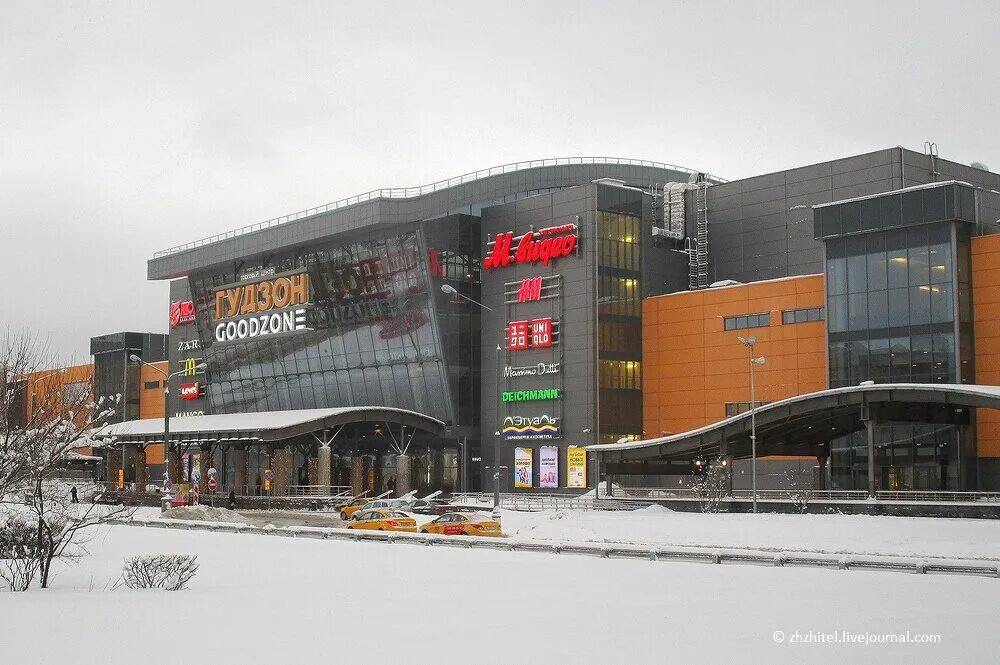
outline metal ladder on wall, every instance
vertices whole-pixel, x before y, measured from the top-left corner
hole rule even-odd
[[[689,289],[694,290],[707,288],[709,284],[708,275],[708,239],[707,196],[707,183],[699,183],[695,194],[696,216],[696,234],[694,238],[687,238],[687,249],[689,257]]]

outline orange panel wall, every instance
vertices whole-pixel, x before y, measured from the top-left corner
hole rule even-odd
[[[971,246],[975,349],[975,365],[976,383],[986,385],[1000,385],[1000,234],[972,238]],[[980,457],[1000,457],[1000,411],[980,408],[977,412],[977,437],[978,453]]]
[[[825,321],[782,325],[782,310],[824,307],[824,284],[822,274],[790,278],[660,296],[643,300],[643,375],[645,436],[652,437],[682,432],[726,419],[726,402],[749,402],[749,351],[738,342],[737,336],[756,335],[756,355],[766,357],[765,365],[755,368],[756,398],[760,401],[771,401],[825,389],[827,385]],[[735,331],[724,331],[724,317],[771,312],[771,326]]]
[[[142,388],[140,392],[140,419],[155,418],[163,418],[165,406],[164,379],[162,374],[149,366],[142,365],[140,376]],[[146,458],[147,464],[160,464],[164,462],[163,444],[152,444],[146,447]],[[151,363],[156,368],[165,373],[167,372],[168,362]],[[146,385],[152,385],[153,381],[158,385],[146,389]]]
[[[85,383],[91,387],[93,379],[93,364],[84,364],[60,368],[41,370],[27,375],[27,393],[25,403],[27,421],[31,416],[32,395],[38,407],[45,405],[57,408],[62,404],[61,399],[63,389],[66,385],[76,383]],[[89,446],[75,449],[82,454],[89,455],[93,452]],[[85,423],[80,419],[77,425],[82,427]]]

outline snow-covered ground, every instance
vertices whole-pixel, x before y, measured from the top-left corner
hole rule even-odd
[[[501,511],[504,535],[547,542],[616,543],[753,549],[937,558],[1000,560],[1000,520],[891,517],[856,515],[709,514],[675,512],[657,505],[634,511],[541,511],[537,512]],[[187,518],[274,525],[341,526],[341,522],[332,515],[321,513],[278,511],[270,512],[244,511],[239,515],[202,506],[175,510],[177,514],[188,513]],[[159,509],[140,509],[138,516],[151,519],[159,516]],[[415,515],[419,525],[433,518]]]
[[[996,662],[994,619],[1000,610],[1000,579],[624,560],[531,553],[280,538],[270,536],[112,526],[89,542],[91,555],[57,573],[53,589],[0,595],[0,662],[20,665],[73,663],[111,665],[151,662],[266,663],[633,663],[710,662],[779,663]],[[111,590],[126,556],[152,553],[194,553],[202,565],[189,590],[179,592]],[[857,634],[940,634],[939,644],[790,643],[796,633],[818,639]]]
[[[1000,560],[1000,520],[892,517],[859,515],[707,514],[676,512],[657,506],[634,511],[578,511],[502,512],[504,534],[536,540],[750,548],[773,550]]]

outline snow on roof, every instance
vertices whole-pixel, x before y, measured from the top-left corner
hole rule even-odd
[[[823,208],[842,204],[883,197],[891,195],[919,190],[958,184],[970,187],[975,187],[966,181],[952,180],[947,181],[943,181],[927,183],[879,193],[856,197],[818,204],[811,206],[814,209]]]
[[[317,409],[307,409],[230,414],[172,417],[169,421],[170,434],[193,434],[205,432],[241,432],[282,429],[338,416],[371,411],[394,413],[425,420],[443,427],[443,422],[430,416],[409,410],[380,406],[358,406]],[[94,436],[100,438],[162,435],[164,430],[164,418],[155,418],[129,421],[108,425],[94,432]]]
[[[757,406],[754,412],[758,415],[769,410],[781,408],[794,403],[830,395],[858,392],[878,392],[888,390],[924,390],[934,392],[973,395],[1000,399],[1000,386],[985,385],[902,383],[869,384],[837,388],[824,390],[775,401],[764,405]],[[680,441],[718,428],[726,424],[750,417],[752,411],[748,410],[740,414],[691,430],[650,439],[634,440],[618,443],[590,445],[585,449],[597,452],[606,452],[638,449]]]

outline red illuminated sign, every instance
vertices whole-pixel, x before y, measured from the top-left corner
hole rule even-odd
[[[195,320],[195,309],[192,301],[175,301],[170,303],[169,318],[171,327],[175,327],[179,325],[191,322]]]
[[[507,349],[513,351],[524,350],[530,348],[543,348],[550,347],[554,344],[553,321],[552,317],[546,317],[529,321],[518,321],[510,322],[507,327]]]
[[[521,303],[540,300],[542,287],[542,276],[527,278],[522,281],[517,293],[517,301]]]
[[[552,317],[532,320],[530,325],[531,333],[531,339],[530,344],[532,348],[543,348],[552,346],[553,341],[552,336]]]
[[[524,350],[529,348],[528,337],[529,321],[516,321],[508,323],[507,332],[507,346],[508,350]]]
[[[515,235],[511,231],[498,234],[494,242],[491,254],[485,257],[483,264],[485,270],[503,267],[513,264],[527,264],[540,262],[547,267],[552,260],[572,255],[577,245],[577,227],[571,224],[545,228],[538,231],[530,231],[519,237],[516,248],[514,248]]]
[[[201,391],[202,391],[200,383],[194,382],[196,383],[187,383],[180,386],[180,399],[190,400],[199,399],[202,395]]]

